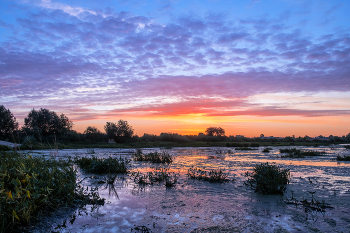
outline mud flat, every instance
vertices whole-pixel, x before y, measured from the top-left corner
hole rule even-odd
[[[174,157],[174,163],[162,165],[178,175],[178,180],[174,187],[167,188],[162,182],[151,185],[141,185],[136,183],[130,173],[126,175],[118,175],[113,184],[104,183],[105,176],[85,173],[78,169],[80,179],[84,179],[83,184],[90,187],[98,187],[100,196],[106,199],[104,205],[90,205],[61,210],[53,213],[34,226],[30,227],[27,231],[36,232],[146,232],[194,232],[348,232],[350,228],[350,162],[335,162],[336,155],[348,155],[349,151],[339,146],[334,148],[321,147],[317,148],[308,148],[302,147],[298,149],[322,151],[325,155],[294,159],[290,158],[281,158],[278,147],[272,147],[271,153],[262,153],[262,146],[258,150],[236,151],[232,148],[178,148],[165,150]],[[250,171],[255,165],[264,162],[275,163],[281,167],[290,169],[292,177],[284,195],[264,195],[256,193],[243,184],[246,179],[243,175],[246,171]],[[135,150],[127,149],[82,149],[78,150],[40,151],[34,151],[33,154],[44,154],[61,158],[72,156],[88,156],[93,155],[101,157],[123,157],[130,158]],[[222,168],[228,175],[230,182],[212,183],[201,180],[189,179],[186,174],[188,169],[193,166],[205,170]],[[145,173],[160,165],[145,162],[132,162],[132,171],[139,171]],[[145,153],[162,150],[156,149],[143,149]],[[324,209],[319,207],[323,204]]]

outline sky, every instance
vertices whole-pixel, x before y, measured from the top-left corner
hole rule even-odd
[[[10,110],[21,125],[31,109],[46,108],[59,114],[64,113],[74,124],[73,130],[83,132],[89,124],[102,130],[106,122],[116,122],[121,119],[128,121],[140,137],[145,133],[158,135],[162,132],[196,135],[211,126],[224,128],[227,135],[264,136],[341,136],[350,133],[350,1],[345,0],[144,0],[0,0],[0,103]]]

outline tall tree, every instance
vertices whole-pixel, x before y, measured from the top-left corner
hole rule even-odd
[[[132,127],[132,126],[129,125],[127,121],[123,121],[122,119],[120,120],[119,120],[117,124],[116,124],[112,122],[106,122],[106,124],[104,128],[108,136],[108,138],[113,139],[117,142],[123,142],[127,139],[131,138],[133,135],[134,131]]]
[[[68,132],[72,129],[73,123],[62,113],[59,117],[56,112],[41,108],[40,110],[32,109],[24,120],[25,122],[24,129],[28,129],[32,133],[38,134],[41,136],[47,136],[55,134],[59,136],[64,134]]]
[[[206,132],[206,135],[211,136],[224,136],[225,134],[225,130],[223,128],[219,127],[210,127],[208,128],[207,128],[205,132]]]
[[[2,139],[4,140],[9,138],[15,129],[16,130],[18,127],[18,123],[16,120],[16,119],[9,109],[7,109],[2,105],[0,105],[0,139]]]

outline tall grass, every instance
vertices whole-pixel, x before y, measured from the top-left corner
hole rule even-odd
[[[191,178],[192,179],[203,180],[211,182],[224,182],[229,181],[228,176],[227,174],[223,173],[223,171],[221,169],[211,170],[209,172],[202,170],[198,168],[193,168],[193,167],[189,169],[188,168],[187,176]]]
[[[80,168],[87,172],[102,174],[111,173],[127,173],[129,168],[130,168],[130,163],[131,161],[125,158],[114,158],[110,157],[106,159],[104,158],[99,158],[93,155],[89,158],[85,157],[77,158],[74,161]]]
[[[281,155],[281,158],[303,158],[307,156],[320,156],[325,155],[325,152],[313,151],[308,151],[310,150],[305,151],[299,150],[295,148],[288,149],[288,148],[286,149],[280,149],[280,153],[287,153],[283,155]]]
[[[157,152],[145,154],[144,155],[140,149],[139,148],[133,156],[133,160],[136,161],[149,161],[155,163],[172,163],[173,161],[173,160],[172,156],[168,153],[163,151],[162,153]]]
[[[247,186],[250,186],[256,192],[264,194],[284,194],[286,188],[285,185],[289,183],[290,179],[290,173],[289,169],[282,169],[276,165],[272,165],[265,163],[258,164],[253,168],[253,172],[246,172],[244,176],[248,179],[243,183]]]

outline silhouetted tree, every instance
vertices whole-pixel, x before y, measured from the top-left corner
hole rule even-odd
[[[18,127],[18,123],[16,120],[16,119],[9,109],[7,109],[2,105],[0,105],[0,139],[8,139],[11,135],[15,129],[16,130]]]
[[[109,139],[114,139],[114,141],[119,142],[123,142],[127,139],[129,139],[132,137],[134,132],[133,128],[129,125],[127,121],[119,120],[117,124],[116,124],[112,122],[106,122],[106,124],[104,127],[104,128]]]
[[[207,136],[224,136],[225,134],[225,130],[223,128],[219,127],[210,127],[205,130],[207,131],[205,131]]]
[[[103,135],[103,133],[95,127],[93,126],[88,126],[84,132],[84,135],[85,133],[87,139],[91,142],[95,142],[102,141],[105,139],[105,135]]]
[[[56,134],[58,136],[63,135],[67,133],[72,129],[73,123],[63,113],[59,116],[53,111],[46,109],[42,108],[39,110],[32,109],[24,120],[25,122],[23,129],[28,133],[32,135],[40,136],[44,136],[44,137]]]

